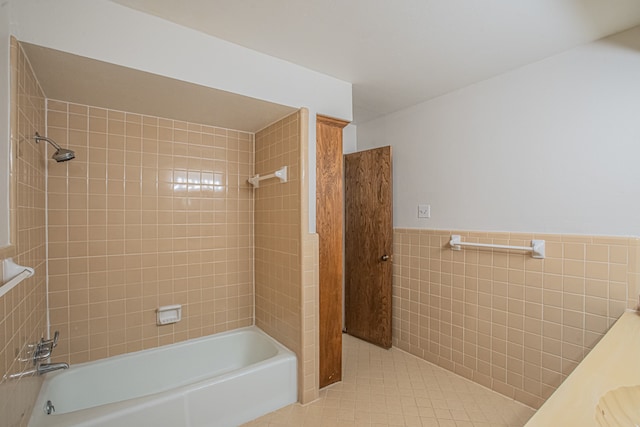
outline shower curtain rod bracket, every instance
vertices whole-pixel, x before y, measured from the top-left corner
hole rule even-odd
[[[259,188],[261,181],[273,178],[278,178],[282,182],[287,182],[288,176],[288,170],[287,166],[283,166],[283,167],[269,174],[263,175],[262,176],[258,174],[253,177],[248,178],[248,182],[254,186],[254,188]]]

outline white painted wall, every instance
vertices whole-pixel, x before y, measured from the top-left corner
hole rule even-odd
[[[9,186],[8,181],[10,134],[9,123],[10,105],[9,101],[10,93],[10,63],[9,50],[10,42],[9,38],[10,16],[10,5],[6,2],[0,2],[0,71],[0,112],[0,248],[6,246],[10,243],[9,224]]]
[[[394,152],[394,219],[396,227],[591,234],[640,236],[640,27],[577,48],[368,123],[358,124],[358,150],[392,144]],[[431,219],[417,219],[418,203],[431,203]]]
[[[357,125],[350,124],[343,128],[343,154],[347,154],[352,153],[357,151]]]
[[[259,53],[106,0],[8,0],[12,6],[11,31],[19,40],[62,51],[255,98],[293,107],[308,107],[312,118],[315,112],[347,120],[352,120],[352,95],[351,84],[264,54]],[[309,137],[310,203],[310,229],[315,232],[315,125],[311,124]]]

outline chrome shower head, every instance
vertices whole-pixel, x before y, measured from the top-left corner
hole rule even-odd
[[[51,144],[56,150],[52,157],[52,158],[58,162],[62,162],[70,160],[75,158],[75,153],[71,150],[65,149],[61,147],[51,139],[46,137],[40,136],[37,131],[34,136],[34,141],[38,142],[42,140],[47,142]]]
[[[60,148],[53,154],[52,158],[58,162],[62,162],[70,160],[74,158],[75,158],[75,154],[72,150],[61,148]]]

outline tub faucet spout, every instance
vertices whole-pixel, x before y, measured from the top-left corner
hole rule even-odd
[[[38,375],[42,375],[51,372],[63,369],[68,369],[69,367],[68,363],[67,363],[61,362],[63,363],[41,363],[37,365],[37,373]]]

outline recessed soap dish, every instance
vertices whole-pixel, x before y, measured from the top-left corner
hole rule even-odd
[[[162,306],[157,309],[157,325],[165,325],[175,323],[181,320],[181,304],[175,304],[177,305]]]

